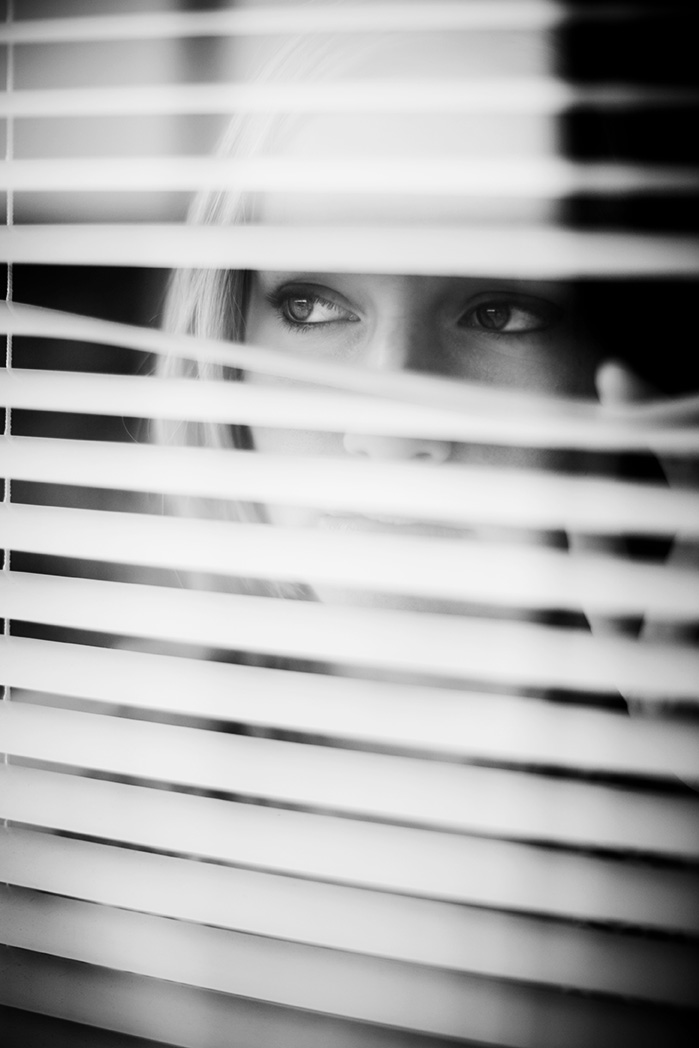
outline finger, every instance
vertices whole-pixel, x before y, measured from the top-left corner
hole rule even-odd
[[[600,367],[596,376],[596,387],[601,404],[609,409],[658,397],[658,391],[620,361],[608,360]],[[652,643],[691,644],[695,634],[695,624],[691,622],[679,622],[675,619],[644,616],[638,639]],[[699,551],[696,542],[676,533],[665,563],[668,567],[695,572],[699,567]],[[669,484],[673,486],[691,486],[696,480],[696,465],[688,460],[669,459],[665,456],[656,455]],[[660,697],[656,700],[624,694],[630,713],[639,713],[646,716],[667,714],[674,704],[671,699]],[[598,618],[590,624],[593,632],[609,634],[623,632],[618,624]],[[652,448],[652,436],[648,443]]]
[[[611,408],[644,401],[658,397],[658,391],[634,372],[624,363],[611,359],[603,362],[598,369],[595,378],[595,385],[600,402],[603,407]]]
[[[611,409],[653,397],[655,390],[621,362],[610,358],[600,365],[595,376],[595,385],[600,403],[604,408]],[[573,555],[620,557],[626,555],[626,544],[622,535],[593,535],[571,532],[568,536],[569,549]],[[637,635],[639,623],[628,619],[606,617],[583,608],[593,634],[601,636]]]

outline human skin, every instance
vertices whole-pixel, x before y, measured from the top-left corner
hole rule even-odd
[[[319,273],[265,273],[254,275],[247,325],[247,341],[295,354],[381,372],[411,371],[490,386],[559,396],[593,397],[598,356],[578,329],[569,287],[551,282]],[[439,462],[471,462],[489,457],[493,451],[469,445],[345,433],[310,433],[256,428],[253,432],[254,446],[263,452],[335,455],[356,455],[389,459],[423,459]],[[250,373],[247,382],[270,383],[271,379]],[[518,458],[517,448],[505,453],[510,462]]]

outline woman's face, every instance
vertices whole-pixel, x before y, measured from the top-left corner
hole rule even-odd
[[[549,281],[317,272],[258,272],[253,279],[246,328],[247,341],[298,354],[382,372],[409,371],[506,388],[565,396],[594,396],[594,375],[598,361],[576,325],[572,290],[564,284]],[[424,156],[469,162],[485,158],[511,164],[521,158],[544,159],[556,154],[556,129],[549,116],[445,114],[404,117],[381,113],[372,116],[320,115],[298,118],[273,148],[284,155],[309,161],[330,159],[348,166],[363,157],[396,160],[405,165]],[[259,201],[258,219],[273,225],[373,226],[378,234],[385,223],[461,227],[497,221],[500,226],[537,225],[555,220],[555,202],[537,198],[408,196],[398,193],[377,195],[269,193]],[[255,428],[252,443],[261,452],[435,462],[546,465],[546,453],[434,441],[382,437],[346,432],[323,433]],[[480,50],[465,55],[458,41],[441,37],[429,43],[412,39],[366,55],[356,75],[454,77],[485,64],[494,76],[514,58],[500,55],[500,44],[484,57]],[[267,516],[272,524],[384,530],[393,526],[382,521],[340,520],[309,509],[269,506]],[[544,73],[551,56],[534,40],[530,54],[517,53],[523,76]],[[262,384],[274,380],[250,373],[245,380]],[[419,533],[436,534],[434,527],[418,525]]]
[[[592,395],[594,358],[576,324],[571,290],[563,283],[480,278],[319,273],[260,272],[254,275],[247,324],[247,341],[310,357],[383,372],[410,371],[458,380],[561,396]]]
[[[262,272],[254,277],[247,328],[248,341],[292,353],[383,372],[410,371],[492,386],[565,396],[593,396],[597,357],[580,334],[575,319],[571,289],[554,282],[349,274]],[[358,457],[388,460],[540,466],[551,464],[548,453],[522,449],[486,447],[435,440],[379,436],[347,432],[322,433],[257,427],[252,432],[255,449],[266,453]],[[416,523],[403,524],[322,514],[312,508],[269,506],[266,513],[271,524],[379,532],[399,530],[428,535],[444,534],[444,529]],[[252,374],[245,381],[276,385],[292,383]],[[320,593],[321,599],[346,600],[346,595]],[[395,599],[391,605],[414,606],[411,602]],[[500,537],[490,531],[477,537]],[[541,537],[526,536],[528,541],[542,541]],[[376,597],[371,603],[389,603]]]

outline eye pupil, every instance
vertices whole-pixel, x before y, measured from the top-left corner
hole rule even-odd
[[[303,297],[293,297],[286,300],[286,311],[291,320],[301,323],[306,322],[313,312],[314,303],[311,298]]]
[[[477,308],[475,315],[479,325],[486,329],[499,331],[506,327],[511,317],[511,311],[506,305],[482,305]]]

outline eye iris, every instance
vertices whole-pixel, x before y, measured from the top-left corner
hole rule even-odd
[[[479,325],[485,329],[499,331],[506,327],[511,318],[511,311],[506,305],[482,305],[477,308],[475,315]]]
[[[311,298],[303,297],[293,297],[286,300],[286,311],[291,320],[302,323],[308,320],[312,313],[315,304]]]

